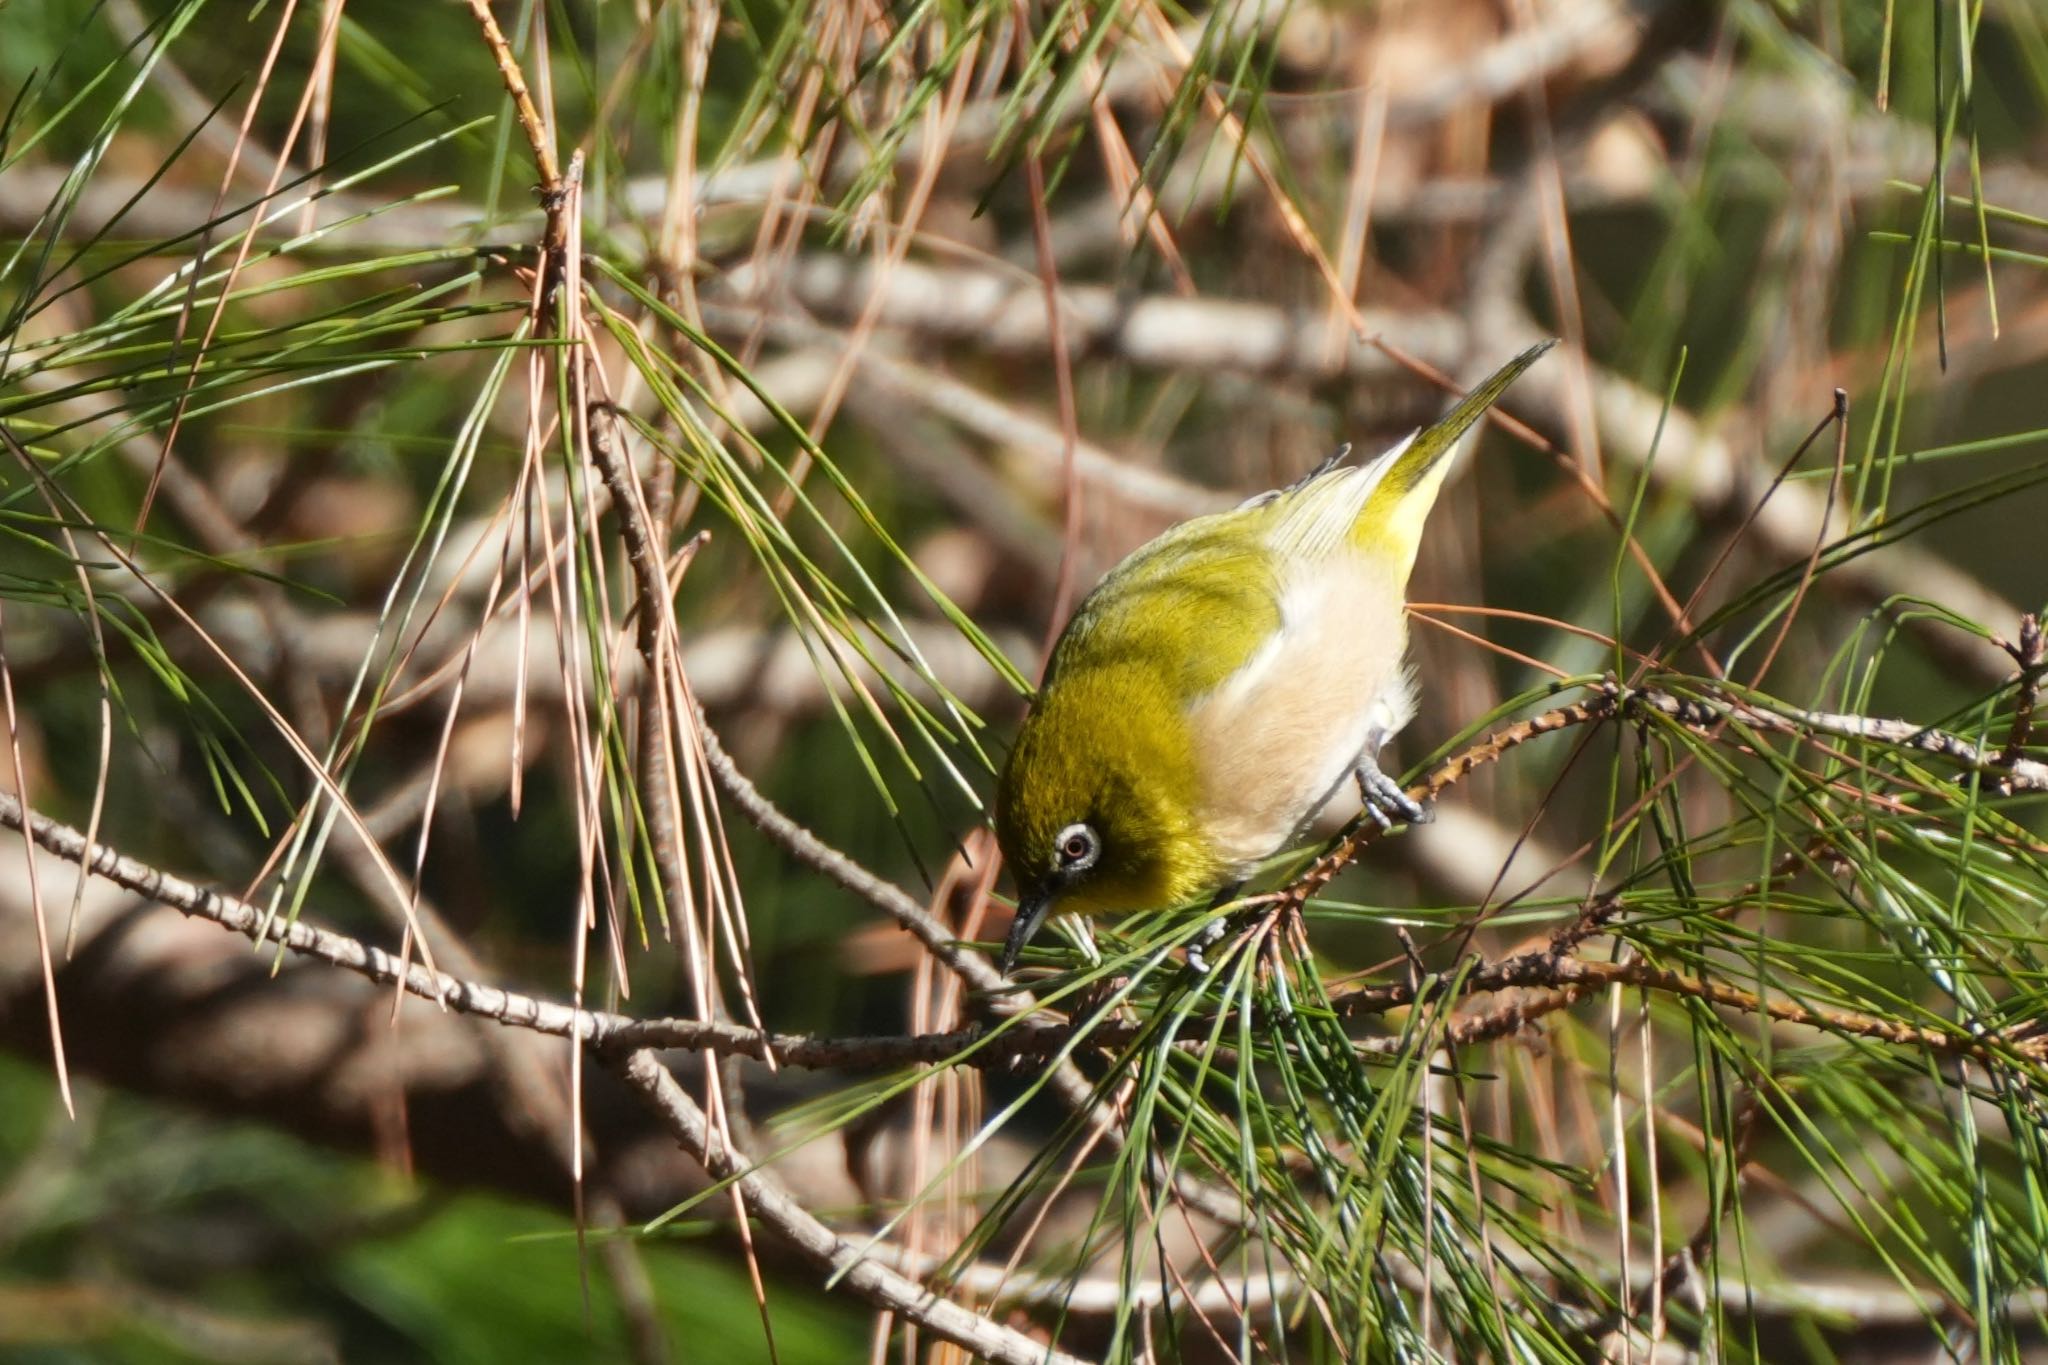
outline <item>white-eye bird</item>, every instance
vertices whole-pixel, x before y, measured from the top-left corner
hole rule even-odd
[[[1294,838],[1346,781],[1355,780],[1374,818],[1416,820],[1424,814],[1377,765],[1376,752],[1414,716],[1416,685],[1406,661],[1405,591],[1427,517],[1461,436],[1551,344],[1548,340],[1520,354],[1426,428],[1367,463],[1341,467],[1342,452],[1296,484],[1175,526],[1126,557],[1082,600],[1055,646],[1044,681],[999,779],[995,826],[1018,888],[1017,912],[1001,957],[1004,974],[1053,909],[1100,914],[1181,903],[1222,890],[1227,900],[1259,864]]]

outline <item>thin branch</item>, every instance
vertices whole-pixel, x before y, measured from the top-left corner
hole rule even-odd
[[[89,847],[81,831],[24,808],[16,795],[0,790],[0,826],[22,832],[45,850],[131,892],[194,918],[205,919],[259,943],[274,943],[292,952],[347,969],[380,984],[399,986],[409,993],[456,1010],[544,1034],[592,1040],[630,1021],[626,1017],[581,1010],[436,971],[350,937],[270,913],[231,893],[206,888],[98,842]]]
[[[1536,952],[1517,955],[1466,973],[1457,985],[1461,994],[1479,994],[1526,988],[1583,992],[1604,986],[1629,985],[1694,999],[1785,1024],[1811,1027],[1839,1035],[1921,1047],[1948,1055],[1966,1056],[1988,1063],[2007,1063],[2017,1058],[2037,1064],[2048,1063],[2048,1038],[1982,1032],[1959,1034],[1848,1010],[1815,1008],[1787,1000],[1767,999],[1747,990],[1661,968],[1641,960],[1624,962],[1596,961]],[[1447,980],[1441,975],[1424,980],[1419,991],[1402,984],[1364,988],[1332,997],[1334,1007],[1343,1015],[1376,1014],[1424,1002]]]
[[[1902,720],[1799,709],[1774,710],[1734,700],[1705,697],[1683,698],[1653,689],[1628,691],[1625,705],[1632,711],[1652,711],[1694,729],[1705,729],[1729,722],[1755,730],[1804,736],[1817,735],[1874,742],[1945,758],[1968,772],[1997,776],[2005,792],[2048,792],[2048,763],[2001,751],[1989,751],[1948,732]]]
[[[2015,689],[2014,714],[2006,744],[2001,754],[2001,761],[2009,766],[2019,762],[2031,740],[2036,705],[2044,667],[2044,639],[2041,620],[2037,613],[2028,612],[2021,619],[2018,643],[2009,649],[2020,671]]]
[[[508,41],[485,0],[469,0],[469,6],[495,61],[535,160],[544,198],[558,191],[562,175],[552,141]],[[550,206],[549,219],[556,216]]]
[[[958,941],[920,902],[816,836],[773,804],[739,768],[699,709],[697,719],[706,762],[717,785],[758,829],[788,855],[891,916],[939,960],[969,985],[992,996],[1000,1008],[1006,983],[990,962]]]

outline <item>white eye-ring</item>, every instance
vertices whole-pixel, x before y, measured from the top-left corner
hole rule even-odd
[[[1082,872],[1093,866],[1100,855],[1101,845],[1099,837],[1089,825],[1077,822],[1069,825],[1060,831],[1055,840],[1055,863],[1059,871],[1070,874]]]

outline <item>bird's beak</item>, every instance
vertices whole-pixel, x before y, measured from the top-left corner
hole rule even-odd
[[[1051,911],[1053,898],[1048,891],[1029,891],[1020,896],[1016,914],[1007,936],[999,964],[999,971],[1005,978],[1009,975],[1022,949],[1043,924]]]

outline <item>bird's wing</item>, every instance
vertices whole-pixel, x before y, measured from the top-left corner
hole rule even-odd
[[[1476,387],[1438,421],[1406,438],[1372,461],[1354,468],[1329,468],[1328,463],[1303,481],[1268,496],[1259,505],[1273,514],[1272,543],[1284,562],[1318,561],[1344,545],[1374,553],[1404,577],[1415,556],[1424,521],[1458,443],[1509,386],[1554,343],[1547,341],[1529,347]]]
[[[1083,670],[1130,666],[1159,671],[1169,677],[1182,705],[1191,705],[1245,665],[1281,626],[1280,583],[1265,532],[1271,509],[1259,506],[1214,514],[1178,525],[1123,562],[1083,600],[1056,649],[1047,678]]]
[[[1328,468],[1280,493],[1272,507],[1274,522],[1267,534],[1282,561],[1319,560],[1347,542],[1375,492],[1419,433],[1412,433],[1380,455],[1360,466]]]

